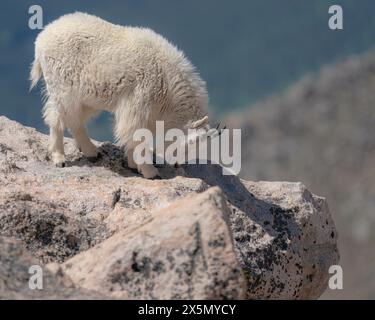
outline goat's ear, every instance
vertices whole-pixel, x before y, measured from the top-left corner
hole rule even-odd
[[[195,121],[192,125],[192,127],[193,129],[201,127],[204,125],[208,124],[208,117],[206,114],[206,116],[199,120]]]

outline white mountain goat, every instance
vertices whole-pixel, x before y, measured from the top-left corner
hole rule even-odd
[[[133,151],[139,142],[133,142],[133,133],[140,128],[146,128],[154,133],[156,120],[164,121],[165,130],[177,127],[185,132],[190,128],[209,128],[206,113],[208,98],[205,85],[193,66],[178,49],[161,36],[149,29],[115,25],[94,16],[78,12],[63,16],[46,26],[35,41],[35,59],[32,66],[30,78],[32,89],[43,75],[45,83],[46,100],[43,116],[50,129],[50,150],[53,163],[59,166],[65,166],[63,139],[64,127],[68,128],[75,140],[78,148],[88,157],[97,157],[98,151],[87,135],[85,124],[93,115],[103,110],[114,112],[115,122],[114,132],[116,140],[119,144],[126,147],[129,168],[137,169],[145,178],[153,178],[158,176],[158,170],[151,164],[137,165],[133,158]]]

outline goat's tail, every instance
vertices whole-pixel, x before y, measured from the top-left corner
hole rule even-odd
[[[42,71],[40,63],[37,57],[36,56],[31,66],[30,79],[31,83],[30,88],[31,91],[36,84],[37,84],[40,79],[42,75]]]

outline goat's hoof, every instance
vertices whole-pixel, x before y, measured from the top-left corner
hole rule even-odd
[[[138,175],[140,175],[140,174],[137,169],[132,168],[128,167],[129,170],[134,173]]]
[[[138,167],[138,172],[140,172],[143,176],[144,178],[148,179],[152,179],[158,176],[160,176],[159,173],[158,169],[151,165],[146,164]]]
[[[54,153],[52,153],[52,161],[55,166],[61,168],[65,167],[65,156],[63,154],[56,152]]]
[[[103,157],[103,155],[100,151],[97,156],[98,159],[102,159]]]
[[[152,180],[162,180],[162,177],[159,175],[157,175],[151,178],[149,179]]]
[[[87,157],[87,160],[92,163],[94,163],[102,159],[103,157],[101,153],[98,153],[97,156],[91,157]]]
[[[62,163],[55,163],[55,166],[59,168],[64,168],[65,166],[65,162],[60,162]]]

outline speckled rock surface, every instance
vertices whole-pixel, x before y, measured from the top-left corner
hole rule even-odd
[[[311,194],[301,183],[275,182],[261,182],[257,183],[245,182],[245,186],[258,199],[250,205],[251,213],[244,214],[243,212],[235,211],[231,218],[233,229],[233,235],[237,242],[237,248],[243,266],[248,272],[250,286],[248,292],[250,298],[293,299],[307,299],[318,298],[327,286],[329,275],[327,271],[331,265],[336,264],[339,258],[336,245],[337,241],[337,234],[326,203],[325,199]]]
[[[29,271],[30,266],[38,265],[38,261],[29,254],[25,249],[21,241],[7,237],[0,237],[0,299],[102,299],[106,298],[104,295],[84,289],[76,287],[70,279],[66,275],[62,273],[59,267],[53,269],[51,265],[50,270],[46,268],[43,271],[43,290],[33,289],[32,291],[29,287],[29,279],[31,275]]]
[[[103,292],[116,298],[137,299],[242,299],[246,297],[246,284],[244,275],[234,252],[230,231],[227,224],[229,211],[221,191],[216,187],[208,190],[201,194],[186,197],[154,213],[148,221],[135,229],[122,231],[117,233],[99,245],[74,257],[63,264],[63,270],[72,278],[73,282],[82,287]],[[104,257],[98,261],[97,257]]]
[[[329,275],[328,270],[330,266],[338,263],[339,257],[337,246],[337,232],[333,221],[329,212],[326,200],[309,192],[302,183],[280,182],[253,182],[241,180],[234,176],[220,176],[221,169],[216,166],[201,166],[184,167],[187,175],[194,176],[203,180],[208,185],[220,187],[226,196],[230,210],[230,223],[235,244],[237,255],[247,276],[248,282],[248,298],[255,299],[317,299],[327,287]]]
[[[0,116],[0,236],[17,239],[41,265],[69,274],[76,288],[98,289],[99,282],[107,287],[107,297],[134,298],[145,297],[241,298],[246,293],[246,298],[297,299],[317,299],[327,286],[329,265],[338,263],[337,234],[325,200],[312,194],[301,183],[271,182],[247,182],[232,176],[223,176],[221,168],[215,165],[199,165],[183,166],[177,169],[166,167],[159,168],[163,180],[146,180],[129,170],[122,150],[109,143],[97,143],[103,157],[94,163],[87,161],[76,149],[72,140],[65,138],[67,168],[55,168],[48,159],[47,146],[49,137]],[[142,263],[141,257],[152,257],[151,261],[162,260],[167,267],[168,252],[178,252],[178,237],[187,240],[180,245],[181,255],[166,272],[151,271],[152,281],[146,281],[150,273],[137,272],[131,268],[136,260],[136,269],[149,270]],[[193,272],[185,266],[192,262],[189,254],[194,246],[194,226],[201,225],[200,230],[205,259],[199,254]],[[209,245],[220,233],[225,241],[221,250]],[[178,271],[180,283],[171,281],[164,291],[159,289],[166,279],[177,279]],[[96,283],[94,277],[101,270],[106,272]],[[93,269],[83,270],[82,265],[90,265]],[[129,271],[134,281],[126,281]],[[212,197],[210,201],[203,201],[204,197]],[[114,263],[115,257],[120,257],[118,264]],[[245,278],[246,290],[241,289]],[[157,232],[164,227],[166,232]]]

